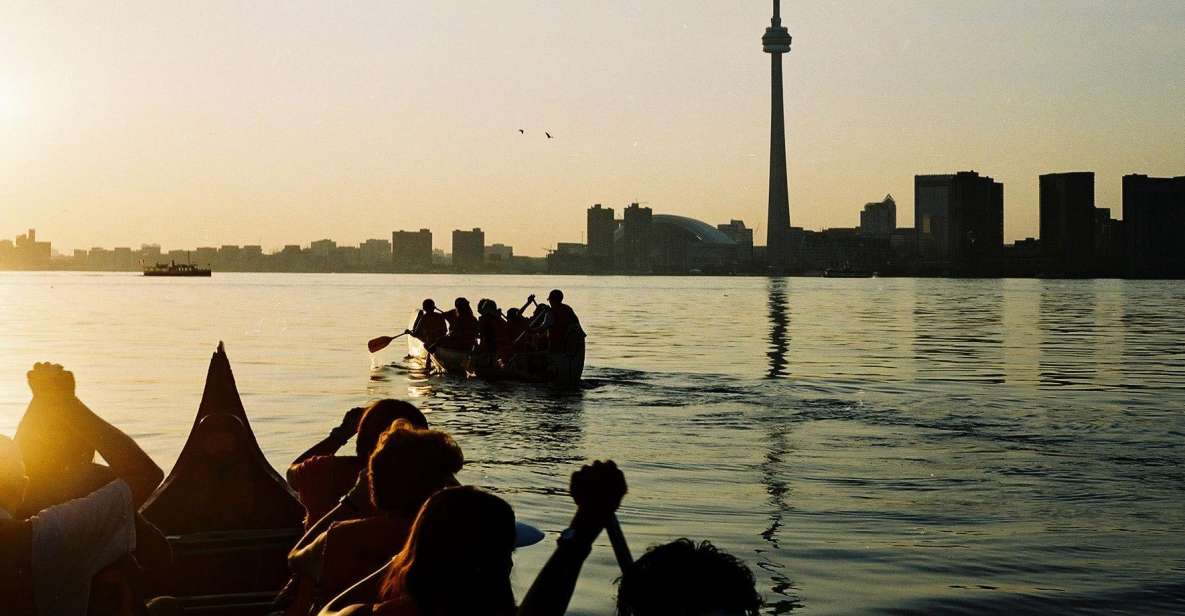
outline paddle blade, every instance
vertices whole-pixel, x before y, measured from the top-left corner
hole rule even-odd
[[[375,353],[387,347],[391,343],[394,338],[390,336],[380,336],[369,341],[367,346],[371,353]]]

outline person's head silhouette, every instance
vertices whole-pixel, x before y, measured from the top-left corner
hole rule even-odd
[[[697,544],[685,538],[670,543],[652,547],[627,570],[620,579],[617,600],[617,616],[660,616],[674,614],[686,616],[757,616],[763,601],[756,590],[753,574],[740,560],[718,549],[707,541]]]

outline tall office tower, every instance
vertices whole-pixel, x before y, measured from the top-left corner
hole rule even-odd
[[[403,271],[425,270],[431,267],[433,250],[431,230],[421,229],[417,231],[393,231],[392,236],[392,260],[396,270]]]
[[[879,237],[889,237],[896,228],[896,206],[895,201],[891,195],[887,195],[882,202],[867,203],[860,214],[860,234]]]
[[[996,257],[1003,251],[1003,185],[986,176],[981,176],[972,170],[953,174],[915,176],[915,230],[917,237],[917,252],[923,260],[965,263],[983,257]]]
[[[470,231],[458,230],[452,231],[452,260],[453,268],[460,271],[477,271],[483,269],[485,258],[485,239],[484,232],[479,228],[475,228]]]
[[[1185,176],[1169,178],[1157,178],[1134,174],[1122,177],[1123,220],[1127,238],[1128,275],[1142,277],[1176,277],[1185,276]]]
[[[1091,265],[1094,253],[1095,205],[1093,172],[1070,172],[1039,175],[1040,239],[1042,253],[1047,257],[1055,259],[1062,268],[1085,269]]]
[[[792,38],[780,20],[780,0],[773,0],[773,17],[762,38],[763,51],[771,55],[771,121],[766,256],[769,266],[782,267],[789,263],[790,243],[790,220],[786,158],[785,128],[783,100],[782,55],[789,52]]]
[[[642,207],[636,203],[632,203],[623,211],[623,245],[621,255],[622,259],[617,263],[617,267],[637,271],[646,271],[650,269],[650,259],[653,246],[653,214],[650,207]]]
[[[754,250],[753,233],[753,229],[747,227],[742,220],[732,219],[728,224],[718,224],[716,228],[732,239],[737,245],[737,253],[736,257],[738,262],[746,264],[752,262]]]
[[[594,270],[603,271],[612,269],[614,260],[614,233],[616,229],[616,223],[614,219],[614,210],[610,208],[604,208],[600,204],[596,204],[587,210],[587,254],[592,262]]]

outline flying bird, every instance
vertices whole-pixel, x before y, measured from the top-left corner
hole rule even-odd
[[[552,139],[553,137],[550,133],[545,131],[545,134],[548,139]]]

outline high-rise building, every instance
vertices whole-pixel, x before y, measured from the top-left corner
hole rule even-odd
[[[1112,219],[1110,208],[1095,208],[1094,227],[1093,237],[1094,241],[1094,255],[1108,271],[1108,273],[1121,273],[1111,271],[1111,265],[1121,262],[1126,248],[1124,233],[1123,221]]]
[[[0,251],[3,255],[0,259],[0,267],[5,269],[38,270],[49,268],[52,255],[51,243],[38,241],[35,229],[29,229],[27,233],[19,235],[13,243],[5,242],[4,247]]]
[[[642,207],[636,203],[631,203],[623,212],[623,219],[622,223],[623,235],[622,249],[615,258],[616,267],[634,271],[644,271],[650,268],[649,262],[653,246],[653,213],[650,207]]]
[[[599,270],[607,270],[612,268],[614,257],[614,235],[616,228],[613,208],[603,208],[600,204],[596,204],[587,210],[587,254],[593,262],[593,267]]]
[[[1061,268],[1086,269],[1091,266],[1094,253],[1095,203],[1093,172],[1071,172],[1039,175],[1040,229],[1040,243],[1043,255],[1056,261]]]
[[[770,143],[766,262],[773,267],[784,267],[790,263],[790,227],[783,99],[782,55],[789,52],[792,40],[786,28],[782,26],[780,15],[780,0],[773,0],[773,14],[770,25],[762,37],[763,51],[771,55],[771,132]]]
[[[750,263],[753,261],[754,253],[753,230],[745,226],[745,223],[741,220],[732,219],[728,224],[718,224],[717,229],[722,232],[737,244],[736,258],[739,263]]]
[[[496,243],[484,247],[484,257],[487,262],[507,264],[513,259],[513,247],[506,244]]]
[[[1003,251],[1003,185],[986,176],[981,176],[972,170],[953,174],[915,176],[915,229],[918,244],[917,252],[924,260],[943,261],[965,264],[983,257],[996,257]]]
[[[369,239],[359,245],[359,260],[362,266],[369,269],[385,268],[392,263],[392,245],[391,241],[384,239]]]
[[[335,241],[330,239],[322,239],[310,243],[309,249],[312,256],[316,258],[328,258],[336,251],[337,245]]]
[[[896,228],[896,206],[895,201],[890,193],[882,202],[867,203],[860,214],[860,234],[869,236],[884,237],[889,237]]]
[[[485,237],[483,231],[479,228],[475,228],[470,231],[456,230],[452,231],[452,264],[455,269],[461,271],[478,271],[483,268],[484,262]]]
[[[432,232],[426,228],[418,231],[393,231],[392,236],[392,242],[393,260],[395,268],[400,271],[420,271],[429,269],[432,265],[433,259]]]
[[[1157,178],[1134,174],[1124,176],[1122,182],[1123,219],[1126,236],[1128,269],[1129,275],[1141,277],[1174,277],[1185,276],[1185,176],[1169,178]]]

